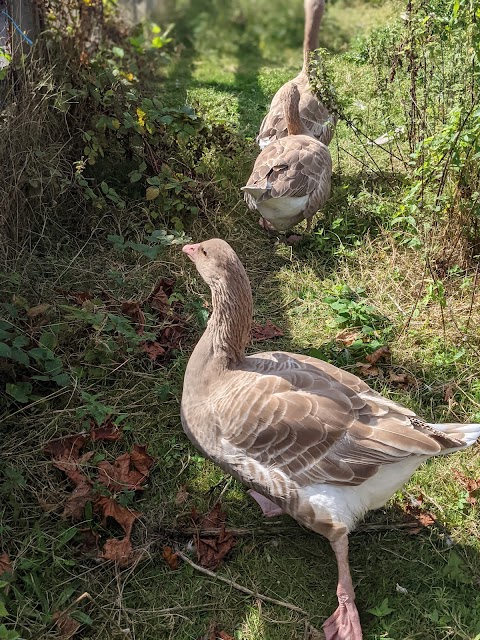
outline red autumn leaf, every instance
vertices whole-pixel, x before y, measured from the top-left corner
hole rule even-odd
[[[129,453],[124,453],[117,458],[112,465],[109,461],[102,461],[98,463],[99,475],[98,480],[114,493],[124,490],[143,490],[142,483],[145,479],[145,476],[137,470],[131,469],[130,466],[131,461]]]
[[[103,521],[105,524],[108,517],[112,518],[125,530],[126,537],[130,537],[135,520],[141,516],[141,513],[122,506],[117,501],[112,498],[102,496],[97,498],[94,506],[96,511],[100,513]]]
[[[380,359],[384,359],[386,356],[390,355],[390,349],[386,346],[382,346],[376,350],[372,353],[366,356],[367,362],[372,365],[376,364]]]
[[[146,451],[148,445],[143,445],[135,444],[130,455],[133,466],[142,474],[147,478],[154,463],[154,459]]]
[[[75,521],[81,521],[85,519],[85,507],[88,501],[92,502],[96,499],[92,492],[92,483],[86,479],[84,482],[77,484],[73,491],[66,500],[64,510],[62,515],[66,518],[71,518]]]
[[[0,556],[0,576],[1,576],[5,573],[13,574],[13,570],[9,557],[10,556],[6,553],[1,553]]]
[[[209,625],[208,633],[200,640],[235,640],[229,634],[224,631],[220,630],[217,624],[213,623]]]
[[[114,423],[111,417],[109,417],[99,426],[94,426],[97,424],[93,421],[90,422],[91,426],[91,430],[90,435],[92,441],[100,440],[115,441],[119,440],[122,436],[121,429],[116,425]]]
[[[231,550],[235,544],[235,540],[233,534],[225,531],[225,521],[226,517],[218,502],[211,511],[198,524],[200,532],[203,529],[219,529],[219,533],[216,536],[202,537],[201,533],[196,536],[195,542],[197,550],[197,558],[200,565],[206,568],[213,569],[217,568],[225,557]],[[197,513],[192,511],[192,516]]]
[[[61,611],[57,611],[53,613],[52,618],[54,622],[60,637],[66,640],[73,637],[77,632],[81,625],[79,622],[68,615],[67,611],[59,612]]]
[[[258,341],[269,340],[274,338],[283,336],[284,335],[283,331],[269,320],[268,319],[265,325],[255,324],[252,327],[252,339]]]
[[[170,546],[163,546],[163,557],[164,559],[172,570],[176,570],[178,568],[179,560],[179,556],[173,550]]]
[[[156,342],[143,342],[142,347],[143,351],[147,354],[151,361],[155,361],[159,358],[165,355],[166,351],[159,343],[160,342],[154,341]]]
[[[129,316],[136,325],[137,323],[137,333],[141,335],[144,333],[145,321],[145,316],[138,301],[125,301],[121,303],[121,312],[125,315]]]
[[[44,451],[53,457],[53,465],[64,472],[67,476],[76,486],[88,480],[79,468],[80,460],[79,452],[90,437],[85,434],[78,434],[73,436],[69,436],[50,441],[45,447]]]
[[[121,539],[109,538],[105,543],[102,554],[99,556],[101,559],[113,561],[121,567],[128,567],[139,557],[141,552],[138,550],[133,550],[131,541],[129,536]]]

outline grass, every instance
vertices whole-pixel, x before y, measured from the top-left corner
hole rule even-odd
[[[80,638],[123,638],[128,627],[131,637],[143,640],[204,638],[211,621],[239,640],[283,640],[309,637],[306,623],[318,628],[335,607],[335,566],[328,542],[285,517],[273,524],[265,523],[241,486],[234,482],[224,485],[222,500],[230,526],[252,530],[240,539],[220,573],[254,591],[295,604],[308,612],[308,617],[250,598],[183,565],[172,572],[162,558],[162,546],[172,540],[171,528],[189,524],[192,506],[205,512],[220,495],[223,473],[196,454],[181,431],[178,408],[185,364],[201,330],[194,301],[209,301],[206,288],[175,246],[152,262],[134,251],[118,253],[104,236],[128,229],[142,241],[145,233],[124,213],[113,210],[99,219],[89,239],[66,229],[60,243],[47,227],[33,251],[24,251],[2,267],[4,299],[21,310],[48,301],[52,306],[42,327],[33,320],[29,328],[36,336],[45,331],[58,331],[57,351],[76,386],[53,389],[28,405],[15,404],[7,395],[0,425],[3,440],[0,532],[2,547],[14,561],[17,614],[4,620],[24,638],[58,638],[50,617],[87,589],[93,599],[78,606],[85,613]],[[377,376],[369,380],[373,387],[432,421],[480,421],[478,328],[479,312],[475,299],[475,273],[459,268],[444,275],[445,306],[428,286],[433,276],[422,254],[401,246],[389,221],[398,209],[405,166],[364,141],[342,122],[332,143],[335,171],[333,195],[311,239],[292,249],[263,234],[239,197],[256,152],[253,140],[271,96],[284,81],[297,73],[301,62],[301,2],[271,5],[243,0],[239,4],[193,0],[175,5],[176,38],[184,44],[150,89],[177,106],[188,101],[210,127],[223,135],[228,144],[209,149],[202,159],[216,179],[216,198],[184,227],[194,240],[220,235],[230,242],[241,256],[253,285],[256,321],[271,320],[283,328],[284,338],[254,347],[318,353],[325,359],[355,371],[356,356],[335,342],[334,311],[323,299],[341,286],[364,289],[367,301],[386,319],[393,362],[383,370],[409,373],[417,384],[404,388]],[[386,508],[368,517],[379,524],[395,518],[410,494],[422,495],[438,524],[418,535],[382,530],[351,535],[351,565],[366,640],[472,640],[480,634],[478,582],[480,574],[478,507],[465,505],[465,492],[452,475],[455,468],[478,479],[480,468],[477,448],[425,464]],[[133,505],[144,514],[135,529],[135,543],[146,548],[145,558],[129,570],[98,563],[78,552],[77,536],[69,540],[71,525],[60,517],[70,488],[41,451],[51,437],[81,431],[88,406],[87,394],[93,394],[115,414],[126,414],[125,442],[94,447],[109,460],[135,442],[146,443],[157,462],[147,488]],[[166,365],[154,365],[127,342],[114,350],[101,327],[91,331],[67,313],[59,289],[107,291],[114,299],[145,299],[159,277],[176,277],[176,292],[184,296],[189,338]],[[334,70],[341,90],[364,104],[362,126],[373,139],[390,124],[377,118],[376,69],[340,58],[356,34],[390,20],[400,9],[393,3],[337,1],[327,8],[321,44],[332,50]],[[393,96],[388,116],[393,123],[401,114]],[[189,494],[184,504],[174,502],[179,490],[186,485]]]

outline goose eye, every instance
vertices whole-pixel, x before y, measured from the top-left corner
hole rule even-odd
[[[202,249],[202,253],[206,256],[207,256],[207,252],[203,247]]]

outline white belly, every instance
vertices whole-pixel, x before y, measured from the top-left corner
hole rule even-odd
[[[377,474],[358,486],[338,486],[322,484],[310,486],[300,490],[301,500],[308,500],[318,514],[319,520],[329,516],[334,522],[344,523],[350,532],[355,526],[356,522],[364,516],[367,511],[382,507],[397,490],[401,488],[414,472],[427,457],[413,456],[400,462],[381,467]]]
[[[267,220],[278,230],[286,230],[298,222],[303,218],[303,214],[308,202],[308,195],[300,197],[270,198],[256,203],[257,208],[263,217]]]

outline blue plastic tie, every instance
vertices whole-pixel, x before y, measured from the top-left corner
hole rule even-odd
[[[2,14],[6,16],[10,21],[16,30],[25,42],[31,46],[33,45],[33,41],[25,35],[21,28],[7,12],[6,10],[2,10]]]

